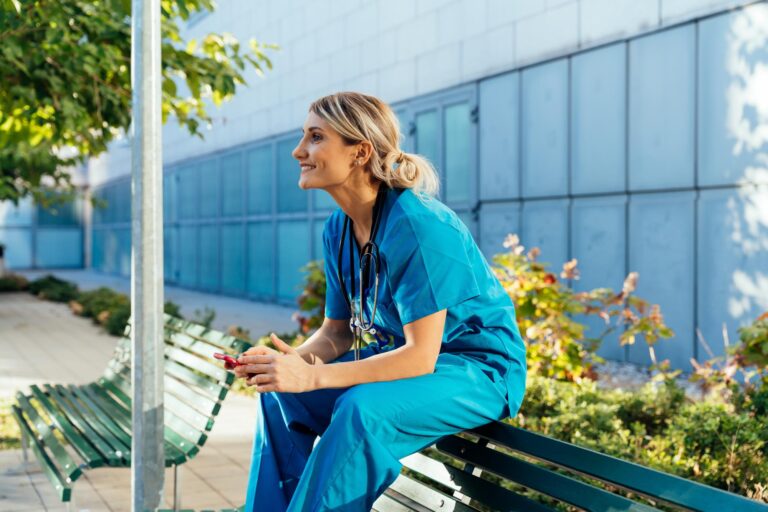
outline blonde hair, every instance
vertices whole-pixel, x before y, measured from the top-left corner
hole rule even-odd
[[[402,152],[399,146],[401,137],[399,121],[390,106],[376,97],[355,92],[339,92],[316,99],[308,109],[323,119],[337,132],[349,146],[366,140],[372,144],[373,150],[367,166],[374,177],[393,188],[409,188],[420,194],[436,197],[439,187],[439,176],[432,164],[422,155]]]

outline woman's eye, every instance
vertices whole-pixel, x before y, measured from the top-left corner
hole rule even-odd
[[[312,139],[313,141],[318,140],[322,139],[320,138],[322,137],[318,134],[313,134]]]

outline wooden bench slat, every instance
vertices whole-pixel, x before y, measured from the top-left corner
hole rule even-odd
[[[103,413],[97,405],[87,396],[75,386],[69,385],[66,390],[69,394],[68,399],[74,404],[83,408],[81,413],[90,423],[96,430],[100,432],[103,438],[108,439],[113,446],[117,443],[121,448],[120,450],[126,463],[130,461],[130,454],[131,440],[130,435],[109,416]]]
[[[29,446],[34,452],[41,464],[42,469],[46,476],[53,485],[62,501],[69,501],[71,498],[71,486],[60,473],[45,451],[40,444],[34,433],[24,418],[20,409],[14,404],[11,408],[14,417],[18,423],[21,429],[30,441]]]
[[[169,394],[164,394],[164,406],[173,413],[194,428],[204,432],[210,431],[214,423],[213,418],[196,410]],[[130,383],[118,376],[115,376],[112,381],[117,386],[126,394],[131,394]]]
[[[592,511],[613,510],[629,510],[641,512],[651,512],[658,509],[628,499],[567,476],[480,445],[457,436],[450,436],[437,442],[438,449],[452,456],[526,487],[583,509]]]
[[[170,345],[180,348],[197,355],[207,360],[214,361],[213,354],[217,352],[221,352],[222,348],[211,344],[204,340],[192,336],[187,332],[180,332],[167,328],[165,330],[165,342]]]
[[[166,359],[165,368],[166,373],[181,381],[193,386],[199,391],[207,393],[212,399],[220,401],[226,397],[228,390],[227,385],[222,385],[218,382],[202,376],[179,364],[174,361]]]
[[[31,385],[30,389],[35,400],[51,419],[55,426],[69,442],[82,458],[89,467],[93,468],[103,466],[106,462],[105,457],[97,450],[93,446],[83,435],[53,403],[46,394],[35,385]]]
[[[430,511],[442,511],[471,512],[477,510],[459,501],[455,497],[447,495],[435,489],[430,487],[424,483],[411,478],[401,473],[389,488],[405,497],[418,503]]]
[[[165,388],[165,392],[173,394],[180,400],[186,403],[190,406],[207,415],[217,415],[221,406],[217,400],[213,400],[206,396],[199,394],[194,390],[166,374],[164,380]]]
[[[202,446],[207,439],[207,434],[203,431],[197,429],[187,423],[173,413],[170,409],[164,410],[165,424],[177,433],[189,441],[198,446]],[[123,407],[130,409],[131,405],[131,398],[112,381],[101,378],[99,381],[99,385],[108,391],[114,397],[120,400]]]
[[[514,510],[540,512],[550,512],[552,509],[521,495],[493,484],[469,473],[426,456],[420,453],[416,453],[403,458],[400,462],[410,469],[414,470],[431,479],[474,499],[501,510]]]
[[[224,349],[228,352],[234,354],[242,352],[252,345],[245,341],[235,337],[206,327],[198,324],[167,315],[166,316],[166,324],[179,331],[187,333]]]
[[[68,484],[77,479],[82,473],[80,465],[73,460],[71,456],[64,448],[54,434],[51,428],[23,394],[20,391],[16,396],[19,409],[29,418],[28,427],[36,430],[36,437],[41,443],[41,448],[47,447],[51,454],[50,458],[57,466],[58,471],[65,479]]]
[[[103,438],[101,433],[96,430],[89,422],[84,419],[79,409],[73,406],[59,391],[49,384],[43,385],[46,391],[55,401],[58,407],[65,411],[69,420],[77,426],[80,431],[84,432],[88,439],[106,458],[108,465],[113,466],[122,465],[122,458],[126,455],[122,450],[121,444],[117,447],[112,444]]]
[[[132,429],[132,418],[130,409],[125,408],[116,402],[101,389],[93,384],[81,387],[82,392],[88,395],[95,404],[112,417],[117,424],[130,433]],[[179,464],[187,459],[187,450],[196,453],[196,447],[191,443],[182,439],[174,432],[170,432],[166,429],[164,439],[166,466]]]
[[[177,362],[193,370],[204,374],[220,382],[231,384],[234,380],[234,375],[223,368],[218,366],[182,349],[175,347],[166,345],[165,352],[168,358]]]
[[[766,507],[748,498],[656,470],[591,450],[502,423],[496,422],[471,430],[474,434],[522,453],[559,466],[576,471],[618,487],[647,496],[656,501],[663,501],[668,503],[693,509],[712,510],[766,511]]]
[[[413,512],[413,509],[400,502],[395,496],[392,495],[395,494],[388,489],[375,501],[372,507],[372,512]]]

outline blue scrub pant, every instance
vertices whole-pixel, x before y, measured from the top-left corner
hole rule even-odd
[[[441,437],[508,417],[506,382],[495,370],[474,359],[454,353],[440,353],[434,373],[400,380],[362,384],[346,388],[323,389],[302,393],[265,393],[258,395],[259,402],[245,512],[370,511],[373,503],[397,477],[401,468],[400,459],[431,445]],[[379,350],[369,347],[360,351],[360,358],[373,356]],[[351,351],[334,362],[354,359]],[[319,434],[320,440],[312,447]]]

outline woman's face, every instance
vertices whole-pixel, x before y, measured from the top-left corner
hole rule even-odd
[[[301,168],[301,172],[298,184],[301,189],[326,189],[343,183],[348,179],[354,168],[354,162],[358,146],[354,145],[350,146],[346,145],[340,135],[335,131],[320,117],[313,112],[309,112],[303,128],[303,135],[297,146],[292,152],[292,156],[298,160]]]

